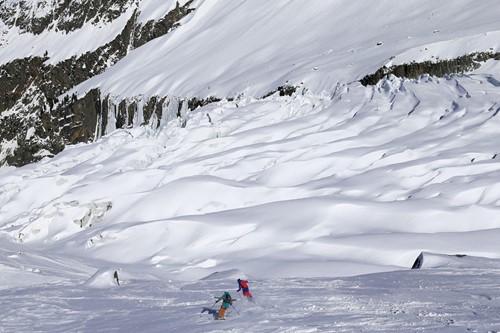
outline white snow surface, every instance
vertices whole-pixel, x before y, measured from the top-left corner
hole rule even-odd
[[[368,10],[358,2],[314,2],[314,6],[298,1],[198,1],[193,2],[197,10],[172,34],[131,52],[120,64],[78,88],[84,90],[96,84],[107,91],[129,97],[144,94],[204,95],[204,89],[223,95],[245,91],[242,96],[208,105],[154,129],[149,126],[118,130],[93,142],[69,147],[55,157],[20,168],[0,168],[0,320],[0,332],[494,332],[500,332],[500,182],[499,147],[500,75],[498,62],[490,61],[473,73],[443,78],[423,76],[416,81],[391,77],[370,88],[349,81],[386,63],[392,54],[417,59],[417,46],[436,46],[436,55],[460,55],[465,50],[496,48],[486,36],[497,36],[499,7],[492,1],[441,3],[426,1],[383,1]],[[224,322],[214,321],[216,299],[225,289],[238,299]],[[263,100],[251,97],[289,80],[300,85],[293,96],[273,95]],[[237,292],[236,278],[248,278],[256,302],[246,302]],[[144,12],[143,20],[159,16],[166,6]],[[422,252],[423,269],[409,270]],[[120,278],[120,285],[112,278],[115,270]],[[291,62],[300,70],[290,70]]]
[[[470,0],[456,0],[451,4],[445,1],[421,0],[383,0],[369,5],[362,1],[340,0],[333,1],[245,0],[198,0],[191,5],[197,10],[181,21],[181,26],[170,34],[156,39],[131,53],[110,69],[76,87],[71,93],[83,94],[90,89],[99,87],[103,93],[124,97],[166,95],[203,98],[208,96],[231,97],[242,94],[258,97],[284,84],[295,85],[303,83],[315,92],[328,91],[338,82],[353,82],[385,65],[427,60],[448,59],[476,51],[496,52],[500,50],[499,34],[500,30],[500,7],[497,0],[474,1]]]

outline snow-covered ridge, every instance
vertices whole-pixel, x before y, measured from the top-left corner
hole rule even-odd
[[[387,63],[384,65],[387,67],[415,62],[431,61],[436,62],[440,60],[449,60],[461,55],[471,54],[477,52],[487,52],[494,53],[500,51],[500,31],[492,31],[479,34],[446,40],[419,46],[408,50],[394,57]]]

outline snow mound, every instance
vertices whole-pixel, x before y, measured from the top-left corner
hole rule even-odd
[[[425,268],[429,269],[432,268],[446,268],[477,269],[500,269],[500,260],[474,256],[470,256],[463,254],[455,254],[451,255],[441,254],[422,252],[416,260],[412,268],[414,269]]]
[[[180,290],[189,291],[198,291],[213,292],[214,290],[218,292],[229,291],[231,295],[235,294],[238,287],[237,280],[239,278],[244,279],[248,279],[247,275],[241,271],[237,269],[230,269],[228,270],[218,271],[211,274],[200,279],[193,283],[189,283],[183,286]]]
[[[205,277],[200,279],[200,280],[205,281],[216,280],[220,280],[234,278],[234,279],[243,278],[247,278],[247,276],[237,269],[232,269],[228,270],[219,272],[215,272]]]
[[[114,287],[118,285],[115,277],[115,273],[118,274],[117,270],[109,268],[102,268],[92,275],[84,284],[85,285],[92,288],[105,288]]]

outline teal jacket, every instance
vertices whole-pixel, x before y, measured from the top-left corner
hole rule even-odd
[[[229,293],[227,292],[225,292],[222,296],[217,299],[217,303],[218,302],[222,300],[223,301],[222,306],[225,308],[229,308],[229,307],[232,303],[232,299]]]

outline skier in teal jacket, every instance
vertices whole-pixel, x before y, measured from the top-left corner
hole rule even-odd
[[[217,316],[217,319],[222,320],[226,319],[225,318],[224,316],[225,312],[230,305],[232,305],[232,298],[228,291],[225,291],[223,295],[217,299],[216,303],[222,300],[222,304]]]

